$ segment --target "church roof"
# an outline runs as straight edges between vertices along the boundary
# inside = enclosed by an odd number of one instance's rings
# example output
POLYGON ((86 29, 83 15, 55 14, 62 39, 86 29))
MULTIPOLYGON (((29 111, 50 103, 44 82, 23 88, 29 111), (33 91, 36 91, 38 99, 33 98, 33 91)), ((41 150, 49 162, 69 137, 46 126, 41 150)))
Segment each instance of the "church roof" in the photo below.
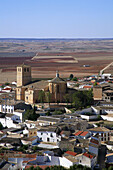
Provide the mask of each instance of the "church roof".
POLYGON ((31 83, 22 87, 27 88, 28 88, 40 90, 44 89, 48 84, 48 81, 41 80, 41 81, 31 83))
POLYGON ((62 82, 66 82, 61 78, 59 76, 59 71, 56 71, 56 77, 51 80, 50 82, 55 83, 62 82))
POLYGON ((50 82, 55 83, 61 82, 65 82, 62 78, 58 77, 53 78, 50 82))
POLYGON ((23 63, 23 64, 16 66, 19 67, 31 67, 28 65, 23 63))

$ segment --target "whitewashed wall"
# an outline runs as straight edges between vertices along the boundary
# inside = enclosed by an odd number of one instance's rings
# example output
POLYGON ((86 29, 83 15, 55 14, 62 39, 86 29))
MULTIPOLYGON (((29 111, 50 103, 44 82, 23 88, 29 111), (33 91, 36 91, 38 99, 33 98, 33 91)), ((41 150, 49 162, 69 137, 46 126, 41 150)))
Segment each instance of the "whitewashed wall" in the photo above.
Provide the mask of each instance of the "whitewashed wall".
POLYGON ((37 134, 38 138, 43 141, 44 142, 53 142, 57 143, 57 142, 61 141, 61 136, 58 137, 56 133, 54 132, 50 132, 38 131, 37 134), (49 137, 49 141, 47 140, 49 137), (41 139, 41 138, 42 138, 43 139, 41 139))

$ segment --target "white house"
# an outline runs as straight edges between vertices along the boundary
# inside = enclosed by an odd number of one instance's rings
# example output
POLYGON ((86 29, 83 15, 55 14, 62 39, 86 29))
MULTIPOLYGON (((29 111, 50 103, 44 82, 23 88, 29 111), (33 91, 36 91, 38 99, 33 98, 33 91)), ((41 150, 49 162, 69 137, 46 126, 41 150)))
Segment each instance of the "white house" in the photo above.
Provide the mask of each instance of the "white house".
POLYGON ((113 114, 113 106, 91 106, 92 109, 95 114, 113 114))
POLYGON ((21 110, 19 109, 15 110, 14 107, 14 105, 10 104, 10 103, 9 101, 6 105, 5 101, 1 104, 0 105, 0 112, 5 113, 10 113, 18 116, 19 118, 20 116, 21 123, 23 121, 23 117, 24 117, 25 110, 21 110))
POLYGON ((57 132, 47 131, 37 131, 37 135, 40 141, 53 143, 57 143, 57 142, 61 141, 61 136, 59 136, 55 133, 57 132))
POLYGON ((111 74, 102 74, 101 77, 103 79, 107 79, 105 78, 110 79, 111 78, 111 74))
POLYGON ((27 138, 22 138, 21 141, 23 145, 32 145, 37 143, 38 138, 36 137, 25 137, 27 138))
POLYGON ((24 118, 25 110, 24 110, 16 109, 18 110, 14 110, 13 114, 14 114, 20 118, 21 122, 25 119, 24 118))
POLYGON ((4 103, 0 104, 0 112, 5 113, 13 113, 14 111, 14 106, 12 105, 8 105, 4 103))
POLYGON ((93 169, 94 166, 96 165, 97 159, 96 157, 90 154, 86 153, 83 153, 75 156, 78 161, 80 162, 78 163, 84 166, 87 166, 93 169))
POLYGON ((110 140, 111 133, 110 130, 104 127, 98 127, 90 129, 89 130, 90 132, 94 134, 92 135, 98 134, 99 136, 100 141, 101 141, 105 142, 110 140))
POLYGON ((7 115, 3 118, 0 118, 0 122, 2 123, 3 127, 7 127, 6 126, 9 128, 12 127, 16 127, 18 126, 14 123, 20 123, 21 121, 19 116, 12 114, 5 114, 7 115))

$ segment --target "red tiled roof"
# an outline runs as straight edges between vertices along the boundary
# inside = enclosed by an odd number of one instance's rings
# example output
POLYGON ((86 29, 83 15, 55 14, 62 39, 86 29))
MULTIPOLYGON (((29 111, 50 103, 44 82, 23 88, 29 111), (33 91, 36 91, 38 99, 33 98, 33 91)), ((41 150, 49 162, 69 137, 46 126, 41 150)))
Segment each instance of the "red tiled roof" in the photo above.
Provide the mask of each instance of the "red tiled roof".
POLYGON ((36 158, 38 156, 35 154, 27 154, 26 157, 29 158, 36 158))
POLYGON ((84 131, 81 135, 80 133, 80 136, 86 136, 88 133, 88 131, 84 131))
POLYGON ((91 139, 90 142, 95 144, 99 144, 99 141, 95 139, 91 139))
POLYGON ((92 88, 92 86, 85 86, 82 88, 92 88))
POLYGON ((93 155, 86 153, 83 154, 83 155, 91 159, 93 158, 93 155))
POLYGON ((64 153, 74 156, 78 155, 77 154, 77 153, 70 151, 68 151, 64 153))
POLYGON ((23 161, 23 163, 28 163, 28 161, 23 161))
POLYGON ((35 158, 30 160, 27 162, 35 161, 37 159, 35 158))
POLYGON ((11 90, 11 88, 4 88, 6 89, 1 89, 4 90, 11 90))
POLYGON ((79 131, 73 135, 77 136, 80 135, 82 132, 83 134, 83 131, 79 131))

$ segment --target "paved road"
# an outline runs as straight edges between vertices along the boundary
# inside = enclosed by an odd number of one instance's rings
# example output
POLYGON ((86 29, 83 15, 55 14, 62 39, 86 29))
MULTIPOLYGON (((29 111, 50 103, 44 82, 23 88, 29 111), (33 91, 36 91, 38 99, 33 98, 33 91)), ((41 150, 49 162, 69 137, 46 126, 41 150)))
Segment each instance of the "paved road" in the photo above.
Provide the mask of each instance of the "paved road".
POLYGON ((105 145, 101 145, 99 149, 98 160, 98 164, 100 165, 100 169, 105 168, 105 156, 107 152, 107 149, 105 145))

